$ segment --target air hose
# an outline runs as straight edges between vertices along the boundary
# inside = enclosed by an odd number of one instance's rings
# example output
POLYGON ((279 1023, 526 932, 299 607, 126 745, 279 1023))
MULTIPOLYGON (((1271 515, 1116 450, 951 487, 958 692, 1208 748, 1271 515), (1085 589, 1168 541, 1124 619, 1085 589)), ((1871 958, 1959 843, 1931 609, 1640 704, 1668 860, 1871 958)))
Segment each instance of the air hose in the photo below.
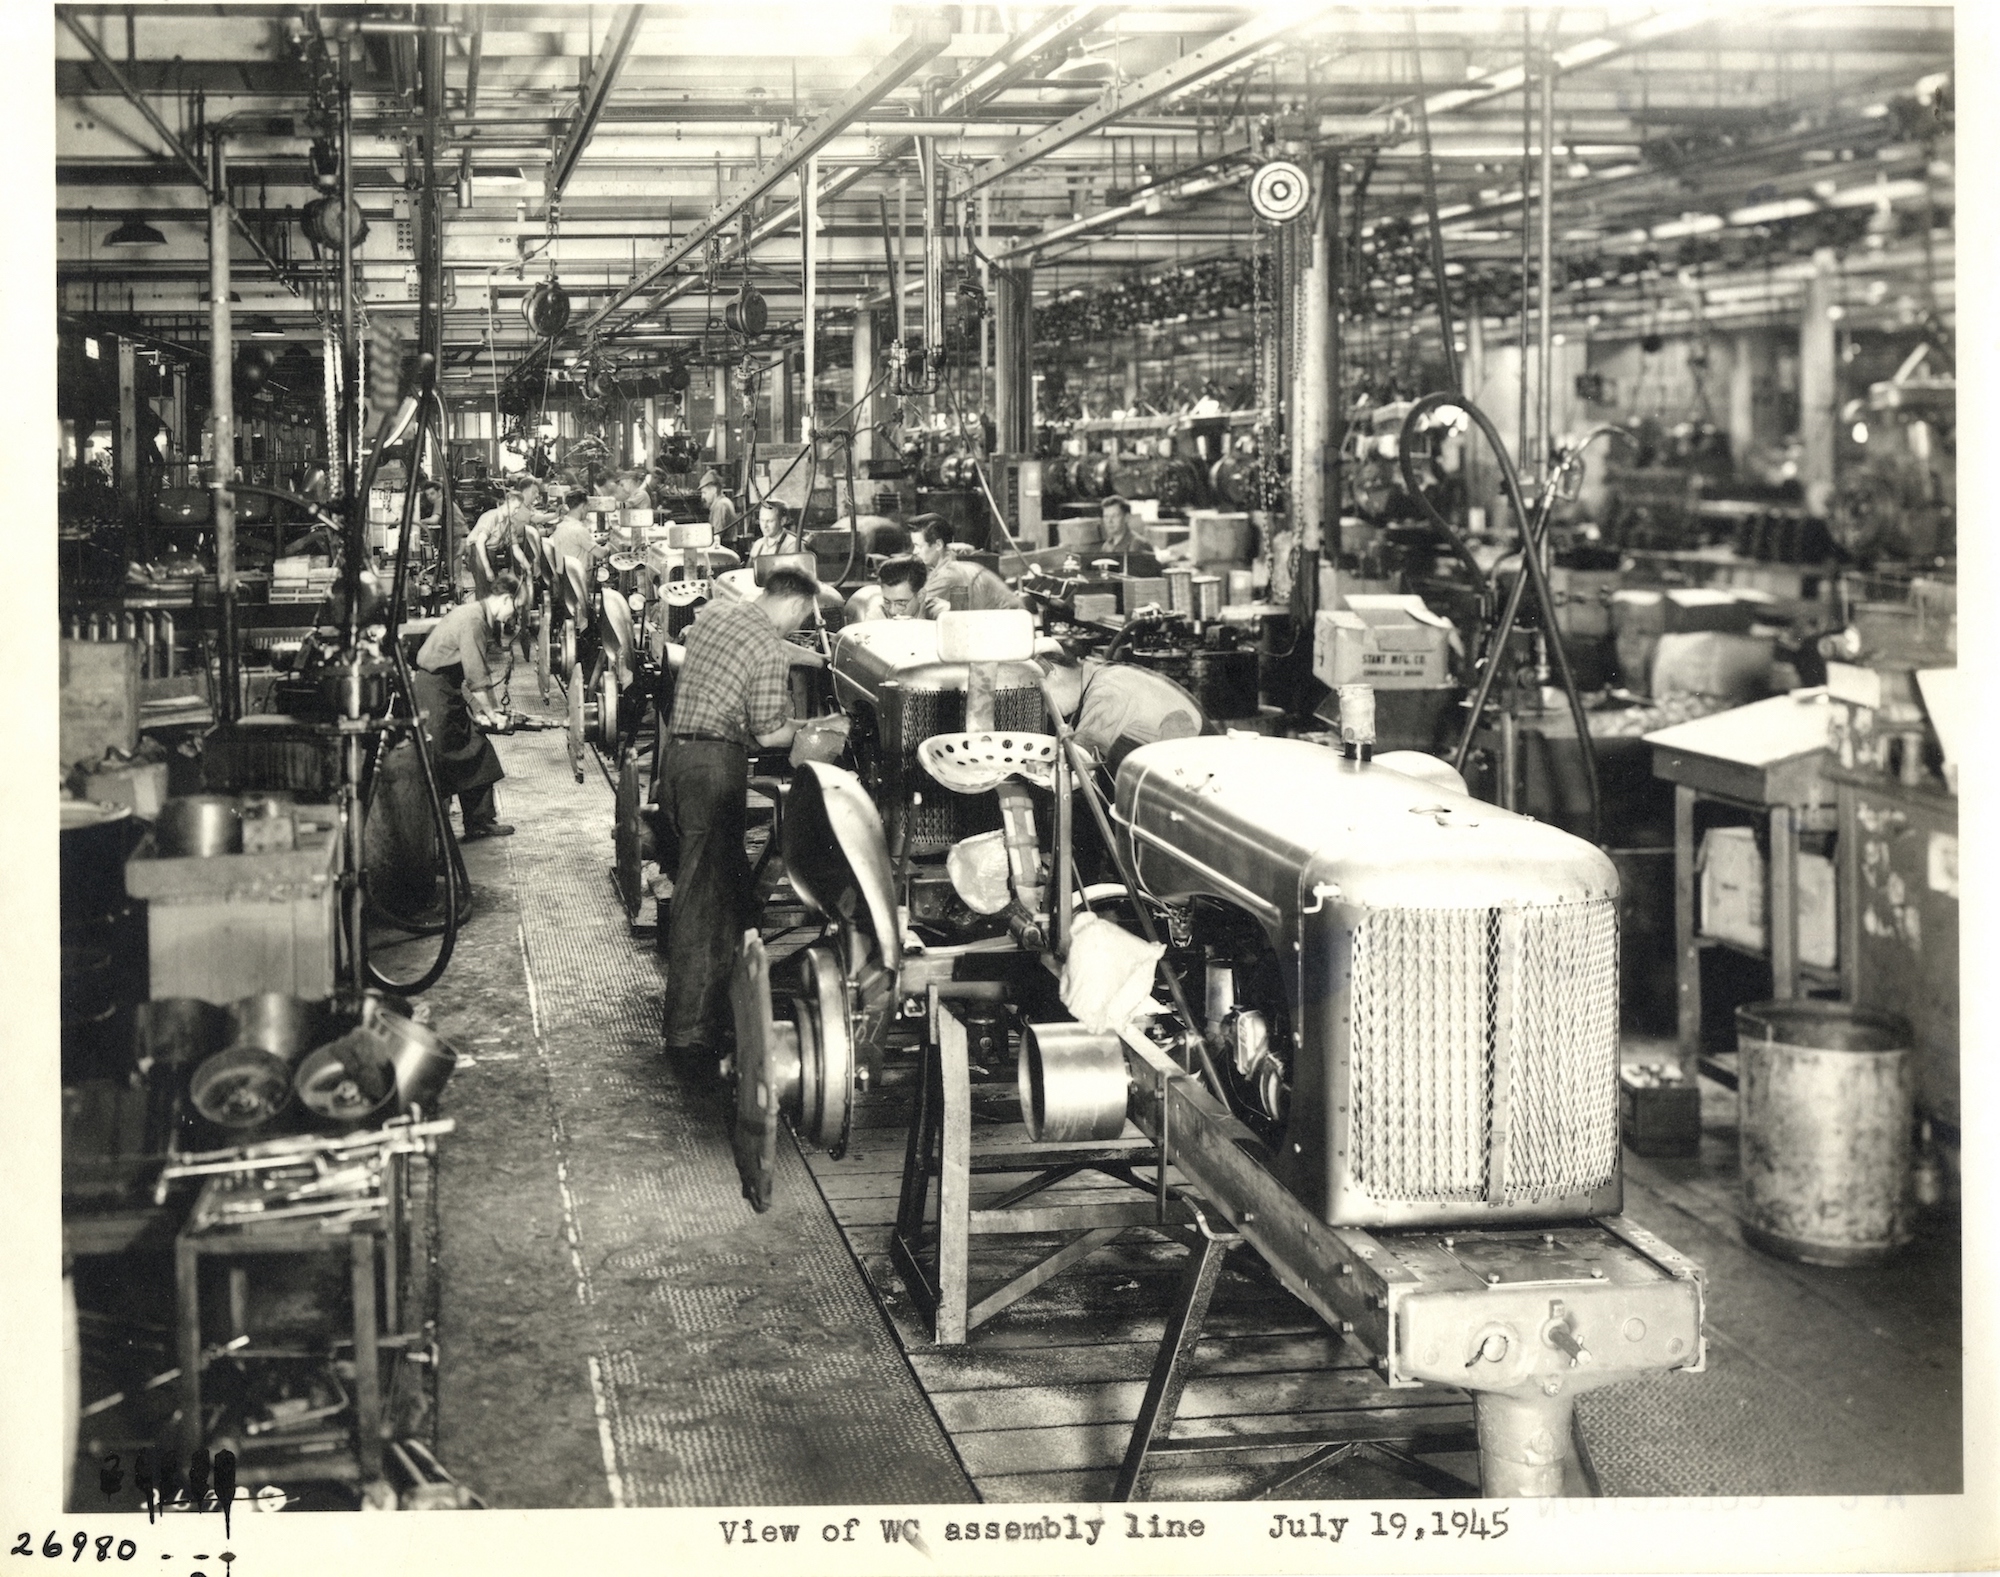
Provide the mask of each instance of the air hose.
POLYGON ((1517 575, 1489 641, 1472 702, 1451 764, 1462 773, 1521 603, 1526 583, 1531 578, 1542 612, 1557 675, 1573 717, 1588 788, 1592 839, 1602 841, 1602 797, 1597 762, 1582 698, 1556 625, 1555 604, 1541 559, 1548 521, 1557 494, 1553 484, 1545 491, 1532 517, 1526 507, 1515 466, 1490 418, 1472 401, 1456 392, 1433 392, 1414 402, 1400 429, 1398 445, 1406 483, 1465 558, 1470 559, 1470 548, 1415 485, 1409 461, 1409 446, 1419 421, 1437 408, 1461 408, 1487 439, 1499 465, 1504 489, 1522 527, 1524 576, 1517 575))

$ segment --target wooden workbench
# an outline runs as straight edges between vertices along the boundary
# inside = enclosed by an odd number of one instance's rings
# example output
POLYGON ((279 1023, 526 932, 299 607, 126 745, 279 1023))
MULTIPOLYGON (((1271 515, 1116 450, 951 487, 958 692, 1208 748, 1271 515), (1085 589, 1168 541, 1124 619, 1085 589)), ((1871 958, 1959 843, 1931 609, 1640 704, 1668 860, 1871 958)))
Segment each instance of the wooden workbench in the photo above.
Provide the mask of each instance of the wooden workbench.
POLYGON ((1772 997, 1782 1000, 1799 996, 1803 973, 1798 950, 1797 854, 1799 833, 1836 829, 1824 692, 1799 691, 1663 729, 1644 737, 1654 750, 1654 775, 1675 784, 1675 924, 1678 991, 1678 1041, 1683 1071, 1691 1079, 1701 1065, 1703 1022, 1701 960, 1706 948, 1723 944, 1697 930, 1697 810, 1706 801, 1763 816, 1769 835, 1765 953, 1773 971, 1772 997))

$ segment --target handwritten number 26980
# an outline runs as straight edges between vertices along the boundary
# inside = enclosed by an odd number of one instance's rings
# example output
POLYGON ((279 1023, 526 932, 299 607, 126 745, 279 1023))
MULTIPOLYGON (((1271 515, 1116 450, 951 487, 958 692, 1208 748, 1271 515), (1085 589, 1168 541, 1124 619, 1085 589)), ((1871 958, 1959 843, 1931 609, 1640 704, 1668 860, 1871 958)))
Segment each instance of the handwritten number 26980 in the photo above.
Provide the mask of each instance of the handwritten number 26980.
MULTIPOLYGON (((118 1561, 130 1561, 137 1555, 137 1544, 129 1538, 116 1539, 108 1534, 95 1540, 97 1562, 109 1561, 114 1552, 118 1561)), ((59 1559, 65 1552, 65 1547, 53 1529, 42 1542, 40 1553, 46 1558, 59 1559)), ((93 1542, 85 1532, 78 1532, 70 1540, 72 1562, 80 1561, 93 1542)), ((31 1556, 35 1553, 31 1534, 24 1532, 9 1552, 14 1555, 31 1556)))

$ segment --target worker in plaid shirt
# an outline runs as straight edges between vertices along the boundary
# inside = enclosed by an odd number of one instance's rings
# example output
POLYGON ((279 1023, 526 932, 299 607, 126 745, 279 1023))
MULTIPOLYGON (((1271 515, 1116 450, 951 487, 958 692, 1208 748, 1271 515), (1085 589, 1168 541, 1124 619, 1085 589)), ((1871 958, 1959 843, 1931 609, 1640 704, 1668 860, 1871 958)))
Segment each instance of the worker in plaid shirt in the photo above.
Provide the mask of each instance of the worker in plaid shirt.
POLYGON ((784 636, 802 627, 818 604, 814 579, 795 568, 773 570, 755 600, 712 602, 697 616, 686 637, 687 654, 675 687, 660 795, 668 846, 661 864, 673 866, 674 891, 669 905, 663 1043, 668 1056, 701 1073, 714 1068, 729 1021, 729 986, 735 951, 745 928, 755 921, 752 874, 744 846, 749 756, 753 750, 790 746, 799 726, 791 716, 787 676, 792 657, 784 636))

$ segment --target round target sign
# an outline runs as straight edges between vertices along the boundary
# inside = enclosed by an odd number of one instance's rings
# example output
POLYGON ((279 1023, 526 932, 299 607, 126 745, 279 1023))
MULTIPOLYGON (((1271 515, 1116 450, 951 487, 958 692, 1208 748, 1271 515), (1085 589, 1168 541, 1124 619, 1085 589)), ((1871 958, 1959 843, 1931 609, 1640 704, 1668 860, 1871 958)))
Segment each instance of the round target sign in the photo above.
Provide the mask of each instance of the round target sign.
POLYGON ((1265 163, 1255 172, 1250 185, 1250 198, 1253 209, 1259 217, 1273 224, 1286 223, 1303 213, 1311 196, 1310 180, 1305 170, 1290 161, 1277 160, 1265 163))

